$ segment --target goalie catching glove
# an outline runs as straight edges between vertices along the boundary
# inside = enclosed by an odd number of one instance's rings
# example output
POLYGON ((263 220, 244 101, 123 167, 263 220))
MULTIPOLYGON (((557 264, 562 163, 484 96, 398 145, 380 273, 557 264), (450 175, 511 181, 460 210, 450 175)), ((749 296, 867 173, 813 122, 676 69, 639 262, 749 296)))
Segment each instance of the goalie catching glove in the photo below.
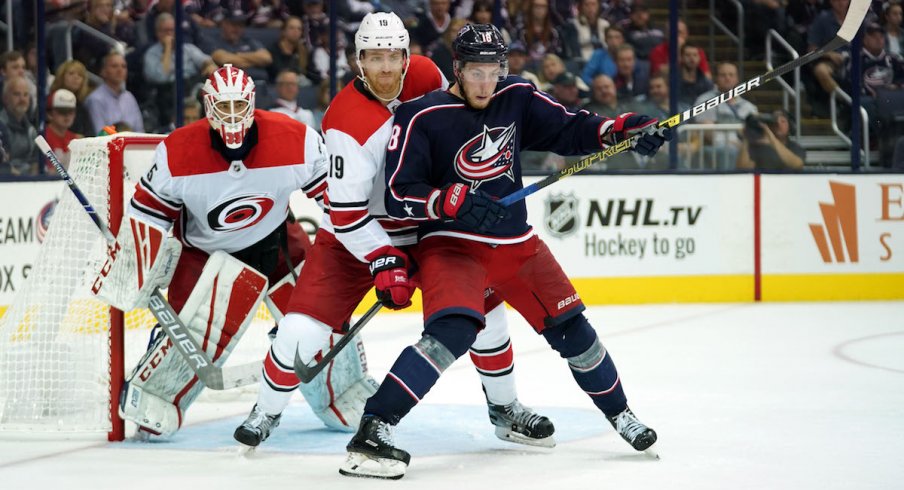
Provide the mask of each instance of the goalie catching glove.
POLYGON ((482 191, 476 190, 469 190, 469 186, 460 183, 451 185, 437 191, 439 196, 431 199, 433 203, 432 214, 439 218, 457 221, 476 230, 480 233, 484 233, 509 216, 507 208, 498 203, 489 195, 482 191))
POLYGON ((147 305, 153 292, 167 287, 171 281, 181 253, 181 245, 178 240, 169 236, 167 230, 154 224, 139 220, 131 216, 125 216, 115 243, 108 248, 108 256, 91 286, 91 290, 100 300, 125 312, 147 305))
POLYGON ((400 250, 390 246, 383 246, 372 252, 365 257, 370 263, 369 269, 373 277, 378 300, 385 306, 391 309, 403 309, 411 305, 411 297, 414 291, 414 285, 410 280, 408 274, 408 262, 407 255, 400 250))
POLYGON ((607 133, 614 138, 614 142, 618 143, 631 138, 636 135, 641 134, 633 147, 634 151, 644 156, 653 156, 665 142, 670 140, 672 136, 671 129, 666 127, 657 128, 658 120, 649 116, 636 114, 632 112, 627 112, 616 117, 614 123, 607 133))

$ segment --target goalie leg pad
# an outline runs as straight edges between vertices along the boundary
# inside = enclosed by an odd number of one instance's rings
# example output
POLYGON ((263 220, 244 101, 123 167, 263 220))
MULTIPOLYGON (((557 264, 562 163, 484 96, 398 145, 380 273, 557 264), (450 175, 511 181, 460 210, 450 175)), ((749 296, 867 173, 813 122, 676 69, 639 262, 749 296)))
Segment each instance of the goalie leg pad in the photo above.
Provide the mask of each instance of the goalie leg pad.
MULTIPOLYGON (((359 336, 353 340, 318 376, 309 383, 300 385, 299 389, 314 413, 328 427, 335 430, 350 432, 355 431, 363 414, 365 401, 378 390, 380 384, 368 374, 366 355, 362 341, 359 336)), ((330 340, 330 346, 338 341, 342 336, 334 334, 330 340)))
POLYGON ((123 220, 120 230, 115 242, 108 250, 107 259, 99 271, 92 285, 91 291, 102 301, 126 312, 147 305, 151 295, 158 288, 166 288, 172 279, 181 251, 181 245, 177 239, 168 236, 168 231, 160 226, 140 220, 131 216, 126 216, 123 220))
MULTIPOLYGON (((249 325, 267 288, 267 279, 224 252, 215 252, 208 260, 192 292, 179 315, 189 332, 196 338, 215 365, 222 366, 249 325)), ((130 376, 124 398, 129 402, 129 390, 145 399, 152 396, 173 406, 178 417, 174 427, 170 422, 171 418, 157 416, 151 410, 161 411, 156 404, 150 403, 121 411, 122 416, 153 432, 165 435, 175 432, 181 424, 181 417, 203 389, 194 372, 174 347, 170 338, 160 334, 130 376), (162 420, 170 425, 155 426, 162 420)))

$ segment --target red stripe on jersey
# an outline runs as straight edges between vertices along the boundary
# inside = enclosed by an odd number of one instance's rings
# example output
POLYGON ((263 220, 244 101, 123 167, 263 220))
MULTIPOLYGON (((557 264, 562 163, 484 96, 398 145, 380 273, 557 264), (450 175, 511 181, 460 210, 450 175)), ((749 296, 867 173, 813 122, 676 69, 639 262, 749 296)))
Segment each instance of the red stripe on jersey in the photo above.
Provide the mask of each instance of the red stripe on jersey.
POLYGON ((222 353, 224 348, 238 331, 245 319, 247 314, 254 314, 253 307, 257 298, 257 294, 253 294, 252 291, 263 291, 267 282, 267 279, 244 268, 235 280, 235 284, 248 283, 239 287, 233 287, 228 304, 223 327, 215 354, 211 361, 216 361, 222 353))
POLYGON ((263 364, 264 372, 268 379, 275 385, 279 387, 289 388, 293 388, 299 385, 300 381, 294 371, 287 371, 280 368, 272 358, 272 355, 269 350, 263 364))
POLYGON ((469 352, 472 361, 477 369, 484 371, 498 371, 511 368, 513 364, 513 349, 509 342, 508 348, 504 351, 488 355, 476 354, 472 351, 469 352))
POLYGON ((323 195, 327 187, 327 182, 325 179, 323 182, 311 191, 305 193, 308 198, 314 199, 319 196, 323 195))
POLYGON ((393 220, 390 218, 379 218, 378 220, 380 224, 385 230, 389 231, 418 226, 418 222, 411 220, 393 220))
MULTIPOLYGON (((307 126, 283 115, 261 110, 254 110, 254 123, 258 129, 258 142, 242 162, 249 169, 275 167, 302 164, 306 162, 305 147, 307 126)), ((226 162, 222 155, 211 147, 211 133, 209 124, 205 118, 175 130, 164 141, 167 151, 167 164, 172 176, 176 177, 223 172, 228 170, 230 162, 226 162)))
POLYGON ((206 353, 208 346, 208 344, 212 328, 215 310, 216 297, 217 285, 219 276, 215 276, 212 290, 215 293, 211 295, 210 307, 209 310, 207 325, 203 342, 202 348, 206 353))
POLYGON ((145 190, 142 186, 138 185, 134 194, 133 197, 139 204, 152 210, 174 221, 178 218, 180 213, 178 210, 174 210, 168 205, 159 200, 154 194, 145 190))
POLYGON ((359 221, 367 217, 369 213, 367 209, 353 210, 345 210, 334 208, 330 208, 330 220, 334 226, 341 227, 350 225, 359 221))

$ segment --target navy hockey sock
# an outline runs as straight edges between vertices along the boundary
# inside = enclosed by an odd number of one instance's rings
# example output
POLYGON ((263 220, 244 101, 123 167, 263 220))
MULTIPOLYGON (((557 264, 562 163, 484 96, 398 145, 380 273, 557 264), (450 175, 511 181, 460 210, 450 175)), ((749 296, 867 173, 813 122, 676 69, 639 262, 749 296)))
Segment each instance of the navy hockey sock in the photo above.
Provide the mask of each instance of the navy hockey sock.
POLYGON ((567 360, 573 376, 580 388, 588 394, 595 405, 607 416, 613 416, 623 411, 627 406, 626 398, 613 360, 599 340, 597 335, 585 317, 581 314, 558 326, 546 329, 542 332, 548 343, 567 360))
POLYGON ((367 400, 364 409, 365 414, 378 415, 391 424, 395 425, 427 394, 445 369, 466 352, 476 337, 480 324, 475 318, 456 315, 442 317, 428 324, 421 339, 415 345, 405 348, 395 362, 377 392, 367 400))

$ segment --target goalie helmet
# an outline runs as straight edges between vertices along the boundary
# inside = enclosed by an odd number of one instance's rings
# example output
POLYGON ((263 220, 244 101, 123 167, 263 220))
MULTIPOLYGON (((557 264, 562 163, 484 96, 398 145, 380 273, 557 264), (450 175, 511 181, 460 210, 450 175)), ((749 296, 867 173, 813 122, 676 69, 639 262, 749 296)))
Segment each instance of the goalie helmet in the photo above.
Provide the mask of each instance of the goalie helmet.
POLYGON ((508 48, 500 31, 493 24, 466 24, 458 33, 452 43, 453 61, 455 73, 459 72, 467 62, 486 63, 499 63, 501 69, 499 81, 503 81, 508 76, 508 65, 507 58, 508 48))
POLYGON ((244 71, 229 64, 225 64, 209 76, 202 89, 205 106, 206 116, 212 128, 219 133, 224 143, 228 148, 235 149, 241 146, 248 131, 253 123, 253 119, 255 104, 255 86, 253 81, 244 71))

